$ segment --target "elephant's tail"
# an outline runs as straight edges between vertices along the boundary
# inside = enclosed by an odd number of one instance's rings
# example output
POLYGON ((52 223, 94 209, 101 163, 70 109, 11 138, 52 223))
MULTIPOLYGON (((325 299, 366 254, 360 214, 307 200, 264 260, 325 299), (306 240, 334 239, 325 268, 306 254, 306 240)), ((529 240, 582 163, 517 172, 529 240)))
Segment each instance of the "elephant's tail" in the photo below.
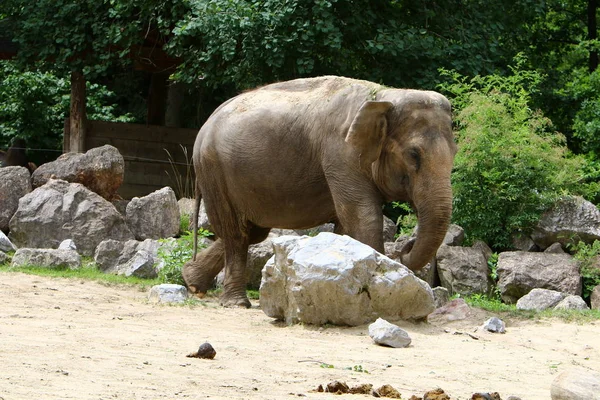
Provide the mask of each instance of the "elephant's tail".
POLYGON ((193 230, 193 261, 196 260, 198 236, 198 223, 199 213, 202 196, 200 189, 198 184, 196 182, 195 195, 195 206, 194 210, 192 226, 193 230))

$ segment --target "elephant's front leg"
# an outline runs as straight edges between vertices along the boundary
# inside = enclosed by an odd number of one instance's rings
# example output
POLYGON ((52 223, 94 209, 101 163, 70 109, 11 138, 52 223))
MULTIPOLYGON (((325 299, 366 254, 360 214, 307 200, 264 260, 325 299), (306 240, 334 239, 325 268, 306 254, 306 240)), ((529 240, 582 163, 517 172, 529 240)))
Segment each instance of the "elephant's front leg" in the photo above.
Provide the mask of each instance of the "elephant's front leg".
POLYGON ((382 201, 378 193, 368 185, 362 187, 354 182, 354 186, 349 183, 345 185, 339 184, 330 185, 337 215, 336 227, 335 232, 348 235, 359 241, 368 245, 381 253, 384 253, 383 232, 383 222, 382 201))
POLYGON ((249 242, 248 237, 242 237, 234 239, 224 239, 225 247, 225 276, 223 290, 220 301, 221 305, 228 307, 241 307, 250 308, 251 304, 246 294, 246 267, 249 242))

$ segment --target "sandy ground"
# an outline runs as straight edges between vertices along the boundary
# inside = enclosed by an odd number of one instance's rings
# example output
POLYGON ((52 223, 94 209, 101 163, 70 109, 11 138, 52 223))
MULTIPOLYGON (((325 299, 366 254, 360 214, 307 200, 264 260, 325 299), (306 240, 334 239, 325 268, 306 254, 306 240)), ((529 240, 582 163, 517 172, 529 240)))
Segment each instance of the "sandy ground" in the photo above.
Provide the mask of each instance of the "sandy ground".
POLYGON ((256 305, 250 310, 220 308, 214 300, 193 307, 149 304, 144 293, 134 288, 112 287, 87 281, 47 278, 16 273, 0 273, 0 399, 243 399, 342 398, 351 399, 374 398, 366 395, 315 393, 314 389, 333 380, 344 381, 351 386, 364 383, 393 385, 407 400, 412 394, 422 396, 425 391, 440 387, 454 399, 470 399, 474 391, 499 392, 503 399, 513 395, 526 399, 549 399, 551 383, 560 372, 577 365, 600 371, 600 324, 567 324, 555 321, 508 323, 506 335, 475 332, 479 340, 452 331, 473 332, 488 316, 480 314, 470 320, 440 326, 400 322, 414 340, 409 348, 395 349, 377 346, 369 339, 367 326, 353 328, 297 326, 284 326, 267 317, 256 305), (214 360, 186 358, 207 340, 218 351, 214 360), (322 363, 330 364, 334 368, 323 368, 322 363))

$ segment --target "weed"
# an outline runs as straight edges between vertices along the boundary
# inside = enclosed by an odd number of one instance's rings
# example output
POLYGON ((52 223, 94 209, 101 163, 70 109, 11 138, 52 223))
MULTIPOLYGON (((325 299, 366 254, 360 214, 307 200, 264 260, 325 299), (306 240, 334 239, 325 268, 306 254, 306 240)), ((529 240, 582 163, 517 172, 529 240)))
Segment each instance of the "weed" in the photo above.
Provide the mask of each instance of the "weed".
MULTIPOLYGON (((188 231, 175 240, 171 239, 160 239, 161 245, 158 251, 158 256, 164 264, 159 273, 159 279, 161 283, 168 283, 185 285, 182 275, 182 270, 184 263, 190 260, 193 256, 193 234, 188 231)), ((211 232, 204 229, 198 229, 198 235, 202 237, 209 237, 213 235, 211 232)), ((199 243, 199 248, 206 247, 199 243)))
POLYGON ((180 144, 180 147, 184 156, 185 163, 176 162, 174 158, 168 150, 164 149, 167 154, 169 163, 171 167, 172 173, 165 171, 169 177, 174 183, 174 188, 177 198, 194 198, 194 174, 193 163, 191 157, 188 153, 188 149, 184 146, 180 144), (182 166, 184 171, 182 174, 182 167, 182 166))

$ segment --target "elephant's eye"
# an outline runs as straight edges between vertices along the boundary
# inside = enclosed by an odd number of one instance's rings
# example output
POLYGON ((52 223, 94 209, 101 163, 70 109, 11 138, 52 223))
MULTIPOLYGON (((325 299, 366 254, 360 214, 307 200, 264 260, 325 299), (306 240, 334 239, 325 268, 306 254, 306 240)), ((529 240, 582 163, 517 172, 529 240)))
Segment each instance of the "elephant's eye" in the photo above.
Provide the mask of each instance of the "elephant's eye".
POLYGON ((408 154, 411 160, 414 164, 417 172, 418 172, 421 166, 421 154, 418 148, 412 148, 408 150, 408 154))

